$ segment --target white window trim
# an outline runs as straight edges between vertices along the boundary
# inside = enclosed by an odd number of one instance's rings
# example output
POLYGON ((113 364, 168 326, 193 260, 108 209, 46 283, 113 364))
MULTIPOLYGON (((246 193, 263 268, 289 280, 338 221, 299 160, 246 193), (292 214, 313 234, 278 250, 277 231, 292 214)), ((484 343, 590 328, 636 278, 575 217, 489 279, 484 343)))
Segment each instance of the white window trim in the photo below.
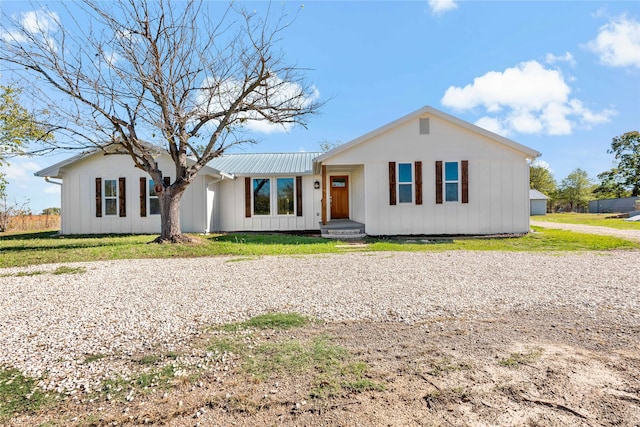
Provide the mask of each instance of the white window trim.
POLYGON ((443 162, 443 175, 442 180, 443 184, 443 199, 444 203, 461 203, 461 160, 448 160, 443 162), (446 180, 446 163, 457 163, 457 172, 458 180, 446 180), (447 200, 447 183, 457 183, 457 200, 447 200))
POLYGON ((273 191, 272 178, 268 177, 261 177, 257 176, 255 177, 251 177, 251 188, 252 216, 263 217, 268 217, 273 216, 273 191), (255 193, 254 186, 255 180, 261 180, 265 179, 269 180, 269 189, 270 187, 269 196, 269 209, 270 209, 268 214, 256 213, 255 206, 255 193))
POLYGON ((283 217, 287 218, 296 216, 297 210, 297 189, 296 176, 273 176, 267 177, 251 176, 251 190, 252 216, 265 217, 283 217), (278 214, 278 192, 277 185, 278 179, 293 179, 293 211, 289 214, 278 214), (270 212, 269 214, 259 214, 255 213, 255 192, 253 191, 254 179, 268 179, 270 188, 269 196, 270 198, 269 202, 270 212))
POLYGON ((400 205, 400 204, 405 205, 415 204, 415 162, 396 162, 396 190, 397 204, 400 205), (400 184, 411 184, 411 202, 400 202, 400 184), (409 164, 411 168, 411 175, 412 179, 411 182, 400 182, 400 164, 409 164))
POLYGON ((160 215, 160 212, 159 212, 155 214, 151 212, 151 202, 152 198, 154 198, 158 199, 158 205, 159 203, 159 199, 158 195, 154 196, 151 195, 151 190, 152 186, 151 184, 152 182, 154 186, 156 182, 152 179, 148 179, 147 182, 147 204, 148 216, 152 216, 160 215))
POLYGON ((274 187, 275 197, 274 196, 275 209, 272 211, 275 212, 275 216, 285 217, 289 217, 296 216, 297 208, 297 199, 296 176, 279 176, 272 179, 277 183, 274 187), (278 213, 278 190, 277 185, 278 179, 291 179, 293 183, 293 196, 292 194, 293 202, 293 209, 291 213, 287 214, 282 214, 278 213))
POLYGON ((117 178, 113 179, 109 178, 102 178, 102 206, 103 216, 119 216, 119 179, 117 178), (115 196, 106 196, 106 185, 107 181, 115 181, 115 196), (107 200, 112 200, 110 199, 114 199, 116 204, 116 208, 115 213, 111 214, 107 212, 107 200))

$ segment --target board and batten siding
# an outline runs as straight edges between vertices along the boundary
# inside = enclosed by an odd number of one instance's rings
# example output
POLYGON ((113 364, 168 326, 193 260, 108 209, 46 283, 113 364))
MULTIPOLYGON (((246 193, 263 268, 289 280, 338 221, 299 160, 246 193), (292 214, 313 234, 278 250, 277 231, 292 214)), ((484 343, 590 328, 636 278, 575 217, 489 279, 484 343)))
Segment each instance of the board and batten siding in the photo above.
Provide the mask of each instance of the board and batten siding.
POLYGON ((245 178, 293 178, 296 182, 296 176, 280 175, 276 176, 262 176, 250 177, 238 176, 233 180, 225 179, 215 184, 215 210, 213 215, 212 230, 217 231, 274 231, 315 230, 319 229, 321 189, 314 189, 314 180, 320 181, 320 176, 310 175, 302 175, 300 179, 302 191, 302 213, 299 217, 296 212, 290 215, 278 215, 273 212, 269 215, 255 215, 250 211, 251 216, 246 216, 245 178))
POLYGON ((367 234, 378 235, 424 234, 429 235, 524 233, 529 231, 529 167, 524 153, 494 141, 487 137, 439 118, 431 116, 429 120, 429 134, 420 134, 419 118, 408 121, 349 148, 323 161, 328 168, 353 164, 363 164, 363 219, 352 218, 365 224, 367 234), (390 204, 389 185, 389 162, 414 163, 420 160, 422 171, 422 204, 390 204), (440 204, 436 203, 436 164, 438 162, 457 162, 468 161, 468 203, 444 201, 440 204))
MULTIPOLYGON (((132 160, 125 155, 105 155, 97 153, 79 161, 61 170, 63 182, 61 197, 61 207, 62 213, 61 234, 151 233, 160 233, 160 215, 150 215, 147 207, 147 216, 140 216, 140 177, 151 179, 148 175, 133 166, 132 160), (126 215, 106 215, 104 211, 100 217, 96 216, 96 177, 103 181, 107 179, 114 179, 120 183, 120 179, 124 177, 126 215)), ((208 221, 206 217, 205 204, 207 200, 205 178, 199 175, 185 192, 182 199, 181 212, 181 226, 183 232, 207 232, 208 221)), ((158 160, 163 171, 174 171, 174 166, 168 158, 158 160)))

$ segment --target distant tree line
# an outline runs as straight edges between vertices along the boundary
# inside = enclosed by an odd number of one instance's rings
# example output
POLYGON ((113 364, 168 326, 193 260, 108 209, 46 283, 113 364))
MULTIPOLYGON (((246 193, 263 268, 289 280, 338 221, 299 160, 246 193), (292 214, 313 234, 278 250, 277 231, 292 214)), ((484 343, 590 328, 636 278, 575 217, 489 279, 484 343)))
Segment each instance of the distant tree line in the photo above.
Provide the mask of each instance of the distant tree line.
POLYGON ((534 162, 530 167, 530 188, 538 190, 550 198, 548 205, 549 210, 554 211, 584 212, 588 210, 588 204, 590 200, 600 199, 634 197, 640 196, 640 132, 632 131, 613 138, 610 149, 606 152, 614 155, 617 165, 611 169, 597 175, 597 181, 593 181, 585 170, 578 168, 574 170, 558 184, 548 166, 534 162))

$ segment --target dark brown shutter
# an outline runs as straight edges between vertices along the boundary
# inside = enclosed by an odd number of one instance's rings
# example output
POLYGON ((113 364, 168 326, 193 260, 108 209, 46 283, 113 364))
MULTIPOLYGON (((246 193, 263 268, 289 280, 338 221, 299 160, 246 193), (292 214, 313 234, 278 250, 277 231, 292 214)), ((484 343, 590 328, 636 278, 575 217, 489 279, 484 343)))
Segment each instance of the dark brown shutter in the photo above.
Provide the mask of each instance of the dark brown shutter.
POLYGON ((249 177, 245 177, 245 217, 247 218, 251 217, 251 178, 249 177))
POLYGON ((467 160, 463 160, 462 162, 461 160, 461 179, 462 203, 468 203, 468 162, 467 160))
POLYGON ((436 188, 436 204, 443 204, 443 176, 442 178, 443 170, 443 161, 435 161, 435 170, 436 178, 435 176, 436 188))
POLYGON ((396 205, 396 162, 389 162, 389 205, 396 205))
POLYGON ((147 180, 145 177, 141 177, 140 180, 140 216, 142 217, 146 217, 147 215, 147 193, 146 195, 147 189, 147 180))
POLYGON ((296 185, 295 183, 296 191, 296 215, 299 216, 303 216, 303 212, 302 189, 302 177, 297 175, 296 180, 296 185))
POLYGON ((120 176, 119 181, 119 216, 122 217, 126 217, 126 178, 120 176))
POLYGON ((95 189, 96 197, 95 195, 96 213, 96 217, 102 217, 102 179, 100 178, 96 178, 95 181, 95 189))
POLYGON ((163 182, 165 187, 169 187, 170 185, 170 176, 169 178, 168 176, 163 178, 163 182))
POLYGON ((422 205, 423 201, 422 200, 422 161, 416 161, 415 164, 415 205, 422 205))

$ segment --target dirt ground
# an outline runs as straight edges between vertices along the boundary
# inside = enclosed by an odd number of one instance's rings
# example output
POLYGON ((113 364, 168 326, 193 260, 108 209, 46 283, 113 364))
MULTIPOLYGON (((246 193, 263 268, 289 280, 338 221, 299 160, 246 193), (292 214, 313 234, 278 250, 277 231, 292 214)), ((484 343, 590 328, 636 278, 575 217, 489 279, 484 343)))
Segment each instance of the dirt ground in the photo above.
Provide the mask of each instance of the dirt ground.
POLYGON ((195 381, 186 381, 168 391, 158 390, 129 402, 79 399, 38 415, 12 419, 10 425, 83 425, 253 426, 260 425, 311 426, 585 426, 640 426, 640 326, 636 319, 624 319, 613 309, 597 311, 555 308, 553 312, 513 312, 498 318, 484 318, 481 313, 471 318, 441 318, 414 325, 390 322, 361 322, 316 324, 293 330, 278 332, 266 338, 291 337, 306 338, 323 334, 333 338, 333 342, 348 349, 353 357, 368 363, 370 379, 384 385, 383 390, 348 393, 336 397, 318 400, 309 397, 310 380, 307 376, 273 377, 266 381, 251 381, 233 369, 226 372, 224 381, 207 374, 195 381))

